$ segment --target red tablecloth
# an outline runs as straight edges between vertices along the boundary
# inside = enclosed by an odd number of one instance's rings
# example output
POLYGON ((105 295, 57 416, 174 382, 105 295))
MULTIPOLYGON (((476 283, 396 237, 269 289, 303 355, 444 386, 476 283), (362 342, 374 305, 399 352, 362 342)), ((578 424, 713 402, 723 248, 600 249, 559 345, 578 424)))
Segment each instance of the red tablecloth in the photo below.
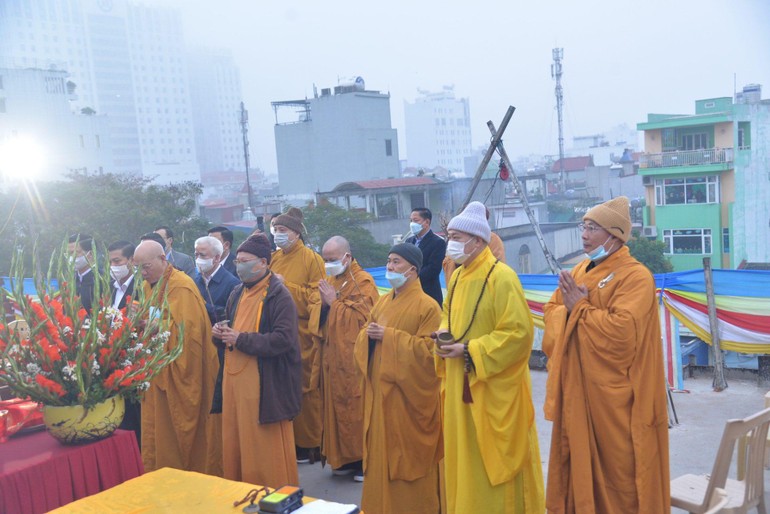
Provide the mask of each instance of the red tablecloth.
POLYGON ((143 467, 135 435, 132 431, 117 430, 112 436, 97 442, 80 446, 63 446, 46 432, 17 436, 0 445, 0 512, 6 514, 46 512, 73 501, 104 490, 141 475, 143 467))

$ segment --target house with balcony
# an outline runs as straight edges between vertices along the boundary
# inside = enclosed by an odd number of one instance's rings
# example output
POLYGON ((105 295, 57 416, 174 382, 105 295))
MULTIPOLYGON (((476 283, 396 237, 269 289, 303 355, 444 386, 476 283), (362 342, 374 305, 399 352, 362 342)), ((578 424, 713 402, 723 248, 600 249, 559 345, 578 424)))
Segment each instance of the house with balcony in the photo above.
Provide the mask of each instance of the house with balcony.
POLYGON ((694 115, 668 114, 648 114, 648 120, 636 126, 644 133, 645 151, 640 157, 639 173, 645 186, 644 235, 664 242, 675 271, 702 268, 702 257, 710 256, 715 267, 736 269, 742 262, 770 262, 770 100, 761 100, 761 85, 748 85, 735 98, 727 97, 696 100, 694 115))

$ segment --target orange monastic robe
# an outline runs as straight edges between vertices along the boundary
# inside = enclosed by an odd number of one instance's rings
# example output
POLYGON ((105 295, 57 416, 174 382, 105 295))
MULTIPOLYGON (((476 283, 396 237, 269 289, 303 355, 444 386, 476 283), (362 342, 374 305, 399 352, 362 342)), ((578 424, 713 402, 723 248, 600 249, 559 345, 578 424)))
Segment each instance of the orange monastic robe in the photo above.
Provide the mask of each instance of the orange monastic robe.
MULTIPOLYGON (((223 439, 224 477, 232 480, 276 488, 289 484, 299 484, 292 424, 291 420, 263 424, 259 423, 261 386, 258 357, 237 350, 225 351, 223 382, 223 439)), ((245 288, 239 301, 233 322, 233 329, 240 332, 258 332, 262 304, 269 282, 268 276, 251 288, 245 288)))
MULTIPOLYGON (((506 259, 504 243, 501 239, 495 232, 491 232, 490 242, 489 242, 488 246, 494 257, 498 259, 501 262, 506 263, 506 259)), ((446 255, 442 263, 446 285, 450 284, 450 280, 453 273, 457 267, 456 263, 452 259, 447 256, 446 255)))
POLYGON ((321 445, 322 423, 321 415, 322 407, 320 385, 321 368, 318 338, 311 333, 308 326, 310 301, 313 293, 317 291, 318 281, 325 277, 325 266, 322 257, 304 244, 300 239, 285 251, 280 249, 273 253, 270 268, 272 272, 283 276, 284 284, 290 292, 297 308, 298 320, 298 331, 302 360, 302 376, 303 392, 301 413, 293 421, 294 426, 295 444, 303 448, 315 448, 321 445))
POLYGON ((364 413, 364 464, 365 478, 361 502, 362 510, 368 514, 408 513, 413 514, 436 514, 440 511, 439 483, 439 465, 443 452, 440 403, 440 382, 435 373, 433 362, 433 341, 429 336, 440 326, 441 312, 437 303, 423 292, 418 279, 404 286, 398 294, 393 291, 379 298, 368 319, 386 327, 382 341, 370 341, 364 327, 361 331, 355 344, 356 362, 363 375, 364 413))
MULTIPOLYGON (((183 330, 183 350, 180 356, 153 379, 142 401, 142 454, 145 471, 151 471, 164 467, 168 467, 222 476, 221 415, 210 414, 214 387, 219 366, 216 349, 212 343, 211 327, 204 302, 193 280, 184 273, 169 265, 162 279, 156 286, 165 289, 171 318, 169 348, 176 346, 179 331, 183 330)), ((149 283, 144 282, 145 291, 148 296, 152 293, 149 283)))
POLYGON ((363 270, 354 260, 344 274, 326 278, 338 293, 338 298, 329 306, 327 315, 322 323, 322 303, 318 291, 314 292, 311 302, 309 327, 311 331, 321 339, 322 384, 323 398, 323 429, 322 452, 333 469, 363 459, 363 404, 361 392, 361 374, 356 366, 353 350, 359 332, 379 297, 379 293, 371 275, 363 270))
POLYGON ((557 290, 545 307, 545 331, 542 350, 549 356, 545 408, 545 417, 553 422, 546 500, 547 512, 556 514, 670 513, 667 410, 658 308, 653 277, 647 269, 630 255, 628 248, 624 246, 587 272, 588 259, 571 271, 576 283, 588 287, 589 297, 579 301, 569 314, 563 303, 561 292, 557 290))

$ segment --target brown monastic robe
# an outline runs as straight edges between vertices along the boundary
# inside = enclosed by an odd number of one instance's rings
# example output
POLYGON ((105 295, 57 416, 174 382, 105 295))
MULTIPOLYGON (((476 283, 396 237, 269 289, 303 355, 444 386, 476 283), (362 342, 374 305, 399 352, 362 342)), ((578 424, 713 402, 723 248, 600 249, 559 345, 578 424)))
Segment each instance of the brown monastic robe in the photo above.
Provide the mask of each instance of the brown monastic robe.
MULTIPOLYGON (((179 331, 183 330, 183 350, 180 356, 154 378, 142 401, 142 455, 145 471, 149 472, 164 467, 168 467, 222 476, 222 464, 221 416, 217 414, 210 414, 214 387, 219 366, 216 349, 212 343, 211 327, 203 300, 194 281, 185 274, 169 265, 156 287, 161 287, 167 296, 171 322, 168 344, 170 349, 176 345, 179 331)), ((149 296, 151 292, 149 283, 144 282, 145 292, 149 296)), ((157 302, 163 302, 160 294, 157 302)))
POLYGON ((370 314, 369 322, 375 322, 386 327, 382 341, 370 341, 363 327, 354 346, 356 362, 363 375, 364 411, 364 464, 365 478, 361 502, 362 510, 368 514, 408 513, 413 514, 437 514, 440 508, 439 485, 439 462, 443 456, 443 446, 440 404, 440 381, 436 376, 433 361, 433 341, 429 336, 440 326, 441 312, 436 302, 423 292, 419 279, 405 285, 399 293, 390 292, 380 298, 370 314))
POLYGON ((326 278, 338 293, 338 298, 329 307, 325 319, 322 313, 322 304, 319 292, 314 290, 311 301, 309 326, 311 331, 321 339, 322 386, 323 404, 323 427, 322 452, 333 469, 363 459, 363 404, 361 392, 361 374, 356 365, 353 351, 357 336, 380 295, 372 277, 354 260, 342 275, 326 278))
POLYGON ((587 271, 588 260, 582 262, 571 272, 577 284, 588 286, 589 297, 579 301, 569 314, 563 303, 561 292, 557 290, 545 307, 545 332, 542 349, 549 356, 545 408, 545 417, 553 422, 546 499, 547 512, 556 514, 670 513, 667 409, 658 308, 653 277, 647 269, 630 255, 625 246, 587 271))
POLYGON ((302 407, 300 414, 293 422, 296 445, 303 448, 315 448, 321 445, 322 421, 321 415, 322 405, 320 386, 321 367, 318 338, 311 333, 308 326, 310 301, 312 295, 317 289, 318 281, 325 277, 325 267, 322 257, 304 244, 301 240, 297 240, 287 251, 280 249, 273 253, 270 268, 272 272, 283 276, 284 284, 290 292, 297 308, 298 320, 298 330, 302 361, 303 374, 302 379, 303 388, 302 407))

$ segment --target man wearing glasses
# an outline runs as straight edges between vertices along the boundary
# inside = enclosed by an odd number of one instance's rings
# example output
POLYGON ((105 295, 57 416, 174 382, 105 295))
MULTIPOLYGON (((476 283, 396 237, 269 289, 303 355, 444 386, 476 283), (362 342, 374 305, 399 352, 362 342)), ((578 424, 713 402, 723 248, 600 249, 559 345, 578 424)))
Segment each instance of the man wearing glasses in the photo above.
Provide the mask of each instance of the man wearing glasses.
POLYGON ((580 225, 586 259, 570 271, 561 271, 557 290, 545 307, 545 331, 543 349, 549 359, 545 407, 545 417, 553 422, 545 508, 550 513, 599 512, 670 512, 667 411, 659 319, 654 279, 648 269, 630 255, 626 244, 632 234, 628 198, 620 196, 590 209, 580 225))

